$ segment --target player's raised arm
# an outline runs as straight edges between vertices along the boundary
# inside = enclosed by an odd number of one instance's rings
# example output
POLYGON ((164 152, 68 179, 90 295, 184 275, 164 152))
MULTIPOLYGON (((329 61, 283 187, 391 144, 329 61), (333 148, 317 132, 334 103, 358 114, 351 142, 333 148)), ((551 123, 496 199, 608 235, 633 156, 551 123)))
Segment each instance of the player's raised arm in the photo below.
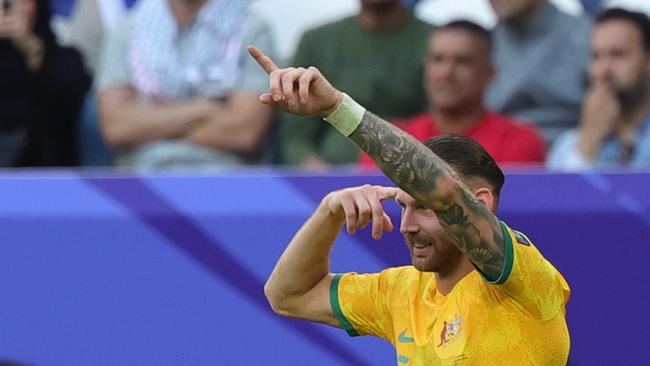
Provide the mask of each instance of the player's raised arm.
MULTIPOLYGON (((441 224, 454 240, 456 244, 482 273, 490 279, 496 280, 500 276, 504 266, 504 239, 499 222, 490 209, 460 182, 453 169, 424 145, 398 128, 367 111, 346 95, 335 89, 315 67, 280 69, 266 56, 254 47, 249 47, 249 52, 270 76, 270 92, 261 96, 260 100, 264 103, 298 115, 319 115, 352 140, 373 159, 384 173, 402 189, 414 197, 418 204, 435 212, 441 224)), ((489 202, 497 198, 487 197, 489 202)))

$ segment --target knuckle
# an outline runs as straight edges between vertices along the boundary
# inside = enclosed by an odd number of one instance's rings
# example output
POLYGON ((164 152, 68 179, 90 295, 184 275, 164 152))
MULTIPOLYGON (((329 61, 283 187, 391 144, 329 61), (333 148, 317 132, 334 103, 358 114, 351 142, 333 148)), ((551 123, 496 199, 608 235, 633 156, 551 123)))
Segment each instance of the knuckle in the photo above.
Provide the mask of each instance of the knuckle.
POLYGON ((311 75, 308 73, 304 73, 299 77, 300 81, 304 83, 309 82, 311 75))

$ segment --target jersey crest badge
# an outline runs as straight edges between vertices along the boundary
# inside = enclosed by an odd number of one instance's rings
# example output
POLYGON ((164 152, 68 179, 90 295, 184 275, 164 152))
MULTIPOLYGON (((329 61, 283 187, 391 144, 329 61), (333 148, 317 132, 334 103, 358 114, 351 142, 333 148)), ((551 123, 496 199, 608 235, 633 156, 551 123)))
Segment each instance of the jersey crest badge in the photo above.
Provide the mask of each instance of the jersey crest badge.
POLYGON ((457 314, 451 322, 443 321, 443 326, 440 335, 440 341, 437 347, 440 347, 452 340, 460 333, 463 320, 461 316, 457 314))
POLYGON ((524 246, 529 246, 532 244, 531 243, 527 236, 519 231, 513 230, 514 234, 515 234, 515 238, 519 244, 526 245, 524 246))
POLYGON ((451 358, 457 357, 463 354, 467 339, 466 325, 463 316, 459 313, 454 312, 438 319, 435 323, 432 330, 432 341, 435 351, 441 359, 449 360, 451 358))

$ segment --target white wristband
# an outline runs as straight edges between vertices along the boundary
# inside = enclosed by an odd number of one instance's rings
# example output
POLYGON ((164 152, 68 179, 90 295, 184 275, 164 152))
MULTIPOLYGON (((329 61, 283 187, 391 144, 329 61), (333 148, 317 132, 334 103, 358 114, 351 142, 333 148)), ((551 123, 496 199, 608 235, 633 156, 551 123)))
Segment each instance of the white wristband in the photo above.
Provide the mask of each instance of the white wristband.
POLYGON ((360 123, 366 110, 364 107, 359 104, 346 94, 344 92, 342 101, 336 109, 328 116, 323 119, 325 120, 341 132, 346 137, 352 134, 356 130, 360 123))

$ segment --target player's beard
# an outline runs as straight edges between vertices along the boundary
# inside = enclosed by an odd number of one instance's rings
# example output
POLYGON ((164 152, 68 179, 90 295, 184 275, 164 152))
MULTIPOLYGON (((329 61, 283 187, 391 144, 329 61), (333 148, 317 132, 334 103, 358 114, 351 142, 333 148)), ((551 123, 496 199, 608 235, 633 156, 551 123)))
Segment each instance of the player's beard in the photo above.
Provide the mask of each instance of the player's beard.
POLYGON ((445 274, 453 271, 461 261, 463 257, 462 253, 445 234, 436 238, 432 238, 424 234, 420 233, 415 235, 405 235, 405 240, 409 249, 413 266, 417 269, 424 272, 435 272, 439 274, 445 274), (425 242, 432 243, 429 248, 430 252, 426 257, 416 257, 413 252, 413 246, 417 243, 423 243, 425 242))

